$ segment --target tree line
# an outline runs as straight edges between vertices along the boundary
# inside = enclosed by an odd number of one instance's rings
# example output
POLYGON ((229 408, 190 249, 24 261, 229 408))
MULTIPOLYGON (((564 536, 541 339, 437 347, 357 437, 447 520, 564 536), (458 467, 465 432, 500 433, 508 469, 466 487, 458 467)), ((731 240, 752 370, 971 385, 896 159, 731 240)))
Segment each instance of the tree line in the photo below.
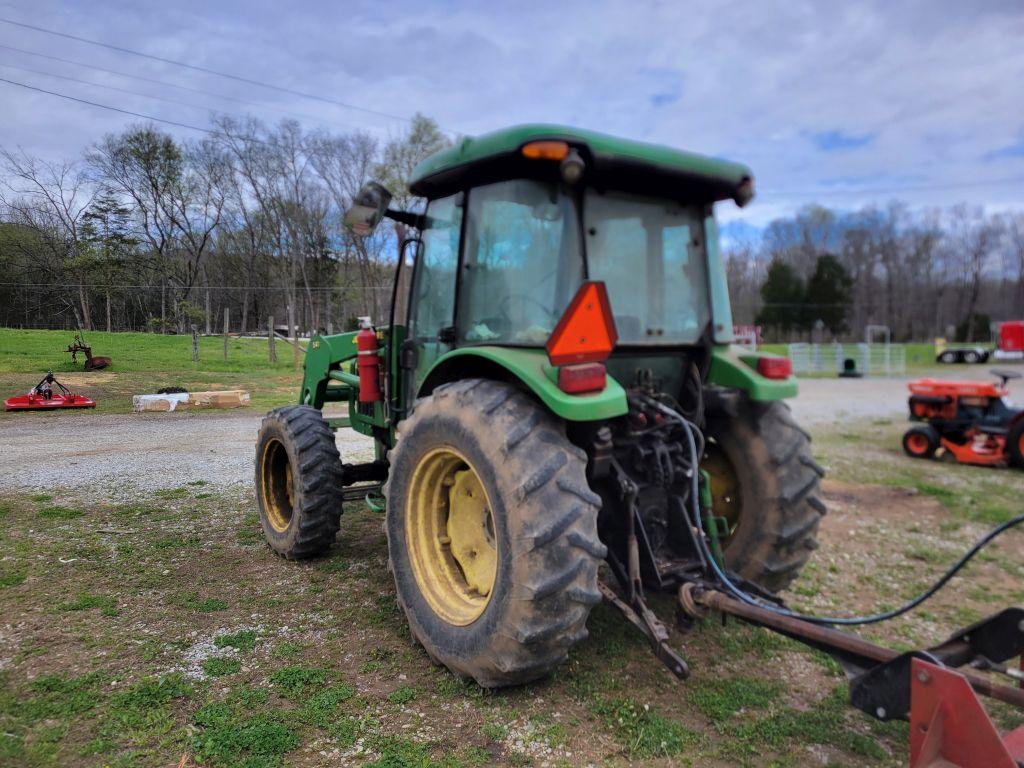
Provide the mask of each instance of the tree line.
MULTIPOLYGON (((50 162, 7 147, 0 152, 0 325, 158 331, 217 330, 227 308, 233 332, 263 331, 270 315, 282 326, 290 313, 301 330, 350 328, 360 314, 382 320, 388 311, 396 242, 403 236, 400 225, 380 228, 372 238, 352 238, 340 220, 359 186, 374 177, 396 192, 395 206, 415 207, 405 184, 417 162, 450 143, 433 120, 418 114, 403 133, 385 142, 363 132, 341 134, 306 130, 291 120, 270 127, 254 119, 214 118, 202 140, 182 141, 151 125, 137 125, 104 137, 77 159, 50 162)), ((951 334, 967 339, 984 338, 990 321, 1024 317, 1024 213, 991 214, 967 205, 920 211, 895 203, 846 212, 813 205, 775 221, 748 239, 727 238, 724 248, 735 321, 763 325, 770 339, 814 337, 860 338, 867 324, 889 325, 895 339, 908 340, 951 334)))
POLYGON ((1024 212, 986 213, 982 208, 963 204, 943 209, 916 211, 897 201, 883 208, 869 206, 848 213, 814 205, 768 224, 761 238, 727 244, 726 264, 736 323, 761 323, 769 339, 784 340, 812 337, 862 340, 865 325, 889 325, 895 340, 924 340, 941 335, 967 341, 987 340, 991 322, 1024 318, 1024 212))
POLYGON ((206 138, 183 142, 151 125, 138 125, 105 137, 75 160, 52 162, 0 147, 0 296, 0 325, 183 332, 196 324, 202 332, 227 309, 235 332, 265 329, 269 315, 280 325, 290 315, 303 331, 353 327, 356 315, 370 315, 378 322, 389 307, 395 231, 382 226, 373 237, 353 238, 342 226, 341 216, 360 186, 374 177, 396 191, 396 205, 410 204, 405 183, 418 161, 450 143, 433 120, 418 114, 403 134, 384 142, 362 131, 342 135, 306 130, 292 120, 270 127, 254 119, 214 118, 206 138))

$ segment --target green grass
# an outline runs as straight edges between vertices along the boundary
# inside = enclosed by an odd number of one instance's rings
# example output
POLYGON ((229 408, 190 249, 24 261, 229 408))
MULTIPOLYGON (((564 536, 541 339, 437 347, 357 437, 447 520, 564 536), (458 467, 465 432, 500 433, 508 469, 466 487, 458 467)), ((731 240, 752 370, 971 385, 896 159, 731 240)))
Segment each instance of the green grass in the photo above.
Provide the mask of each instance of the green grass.
POLYGON ((189 600, 186 604, 192 610, 202 613, 206 613, 224 610, 228 608, 228 603, 222 599, 214 598, 208 598, 201 600, 189 600))
POLYGON ((391 692, 388 696, 388 700, 393 703, 404 704, 409 702, 416 698, 416 691, 413 687, 403 685, 391 692))
POLYGON ((742 710, 754 708, 762 708, 777 700, 782 690, 780 685, 775 682, 741 676, 733 678, 717 678, 701 683, 694 681, 686 690, 686 699, 715 724, 726 724, 731 717, 742 710))
MULTIPOLYGON (((233 338, 229 340, 228 359, 223 359, 223 337, 199 338, 199 363, 192 363, 191 336, 141 333, 119 333, 89 332, 86 337, 95 354, 113 357, 112 366, 97 373, 83 374, 83 357, 73 364, 66 349, 74 334, 68 331, 46 331, 0 328, 0 389, 16 393, 28 391, 47 370, 53 370, 59 380, 77 376, 70 389, 98 400, 97 412, 127 412, 132 410, 132 395, 156 392, 160 387, 179 386, 194 391, 217 389, 244 389, 250 392, 250 408, 260 411, 294 401, 301 378, 301 370, 294 370, 291 347, 283 343, 277 344, 278 363, 269 363, 267 339, 233 338)), ((0 418, 24 418, 24 414, 0 413, 0 418)))
MULTIPOLYGON (((224 360, 222 336, 199 337, 199 364, 193 364, 191 335, 91 331, 84 335, 95 355, 110 356, 114 362, 106 371, 124 372, 183 369, 218 372, 246 372, 258 369, 283 372, 292 370, 291 346, 279 341, 276 345, 278 361, 275 365, 269 362, 268 343, 265 338, 229 338, 228 360, 224 360)), ((73 341, 74 331, 23 330, 0 328, 0 370, 22 373, 51 370, 56 372, 81 371, 84 358, 81 354, 76 365, 65 348, 73 341)))
POLYGON ((276 670, 270 676, 270 681, 275 687, 279 694, 286 698, 293 699, 305 698, 310 692, 323 686, 330 675, 329 670, 318 668, 311 668, 299 666, 287 666, 276 670))
POLYGON ((25 568, 9 564, 5 562, 0 562, 0 588, 4 588, 18 586, 25 582, 27 575, 27 571, 25 568))
POLYGON ((84 611, 97 608, 109 611, 116 609, 117 602, 114 597, 106 595, 98 595, 86 593, 80 593, 75 599, 58 604, 57 610, 61 612, 84 611))
POLYGON ((606 727, 619 737, 630 756, 641 758, 672 757, 700 745, 703 739, 702 735, 677 721, 656 712, 647 705, 642 705, 633 699, 617 699, 598 703, 594 708, 594 712, 601 717, 606 727))
POLYGON ((204 672, 208 675, 214 677, 220 677, 237 673, 241 668, 241 661, 233 658, 221 658, 217 657, 204 660, 201 665, 204 672))
POLYGON ((84 512, 79 509, 63 506, 43 506, 38 509, 38 516, 46 519, 59 520, 69 520, 83 516, 84 512))

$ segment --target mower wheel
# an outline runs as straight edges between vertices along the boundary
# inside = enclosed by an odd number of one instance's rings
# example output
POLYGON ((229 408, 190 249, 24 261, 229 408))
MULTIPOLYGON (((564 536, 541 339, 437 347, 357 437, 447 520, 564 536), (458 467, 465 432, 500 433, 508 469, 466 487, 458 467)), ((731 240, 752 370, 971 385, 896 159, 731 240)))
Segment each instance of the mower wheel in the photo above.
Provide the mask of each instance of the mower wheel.
POLYGON ((903 449, 907 455, 916 458, 933 458, 940 444, 940 437, 937 431, 930 425, 914 426, 906 432, 902 439, 903 449))
POLYGON ((530 397, 509 384, 483 379, 467 379, 440 386, 416 404, 411 416, 402 423, 390 460, 385 531, 398 600, 413 635, 433 661, 488 688, 520 684, 542 677, 565 659, 570 649, 588 635, 585 625, 592 607, 602 600, 596 576, 607 550, 596 534, 600 497, 587 486, 585 452, 568 441, 563 423, 530 397))
POLYGON ((330 548, 339 528, 339 518, 342 511, 343 470, 334 434, 318 409, 304 405, 277 408, 264 417, 257 441, 255 475, 260 519, 266 541, 273 550, 288 559, 303 559, 321 554, 330 548))
POLYGON ((1024 469, 1024 418, 1019 418, 1015 423, 1011 425, 1007 438, 1007 449, 1009 453, 1011 462, 1015 466, 1024 469))
POLYGON ((715 514, 726 517, 731 532, 724 542, 724 554, 728 567, 745 578, 776 592, 785 588, 797 577, 813 550, 817 548, 816 532, 826 508, 819 494, 819 480, 825 471, 812 459, 809 434, 794 421, 788 405, 780 401, 769 403, 743 401, 735 415, 715 414, 710 416, 708 426, 709 441, 702 466, 709 473, 715 514))

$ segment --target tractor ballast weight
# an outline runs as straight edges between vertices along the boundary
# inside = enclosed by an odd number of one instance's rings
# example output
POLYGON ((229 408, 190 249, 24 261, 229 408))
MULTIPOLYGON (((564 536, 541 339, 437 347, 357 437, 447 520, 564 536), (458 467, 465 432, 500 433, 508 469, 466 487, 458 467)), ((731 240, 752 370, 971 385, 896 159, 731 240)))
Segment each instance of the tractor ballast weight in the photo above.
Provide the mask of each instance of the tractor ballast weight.
MULTIPOLYGON (((808 434, 797 425, 784 401, 798 391, 788 360, 732 346, 733 325, 713 206, 728 199, 742 206, 754 195, 751 172, 738 164, 590 132, 541 125, 512 128, 465 140, 424 160, 413 173, 409 190, 428 201, 424 213, 391 210, 391 194, 377 183, 364 186, 344 219, 354 233, 364 236, 389 217, 416 233, 400 244, 390 319, 376 328, 310 339, 298 404, 274 411, 265 419, 257 445, 256 480, 261 519, 269 545, 284 557, 309 557, 330 547, 344 502, 384 496, 390 570, 412 634, 432 659, 486 687, 521 684, 548 674, 586 634, 588 612, 601 600, 612 603, 646 636, 658 658, 679 678, 688 676, 687 662, 670 646, 668 630, 646 604, 645 594, 677 594, 684 624, 714 610, 788 635, 835 655, 851 674, 854 703, 877 718, 910 716, 910 662, 896 652, 786 612, 778 593, 794 580, 813 551, 824 506, 808 434), (350 428, 375 440, 376 460, 356 465, 341 463, 331 429, 350 428), (347 416, 325 417, 321 409, 328 403, 347 403, 347 416), (886 700, 885 711, 859 704, 886 700), (363 391, 367 381, 379 383, 379 393, 363 391)), ((920 653, 951 668, 979 661, 974 647, 947 653, 947 644, 920 653)), ((972 679, 973 689, 1024 704, 1021 692, 972 679)), ((1024 649, 1024 630, 999 649, 1006 659, 1024 649)))

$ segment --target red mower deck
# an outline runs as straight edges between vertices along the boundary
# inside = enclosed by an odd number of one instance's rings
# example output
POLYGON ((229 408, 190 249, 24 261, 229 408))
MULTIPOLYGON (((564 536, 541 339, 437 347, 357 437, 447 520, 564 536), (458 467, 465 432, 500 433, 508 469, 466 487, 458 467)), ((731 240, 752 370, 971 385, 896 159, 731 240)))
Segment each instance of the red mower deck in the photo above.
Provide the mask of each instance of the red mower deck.
POLYGON ((93 399, 73 393, 69 390, 54 377, 52 372, 48 372, 42 380, 25 395, 14 396, 5 400, 4 406, 6 411, 43 411, 63 409, 92 408, 96 407, 96 403, 93 399), (51 385, 55 385, 58 390, 56 393, 51 385))

